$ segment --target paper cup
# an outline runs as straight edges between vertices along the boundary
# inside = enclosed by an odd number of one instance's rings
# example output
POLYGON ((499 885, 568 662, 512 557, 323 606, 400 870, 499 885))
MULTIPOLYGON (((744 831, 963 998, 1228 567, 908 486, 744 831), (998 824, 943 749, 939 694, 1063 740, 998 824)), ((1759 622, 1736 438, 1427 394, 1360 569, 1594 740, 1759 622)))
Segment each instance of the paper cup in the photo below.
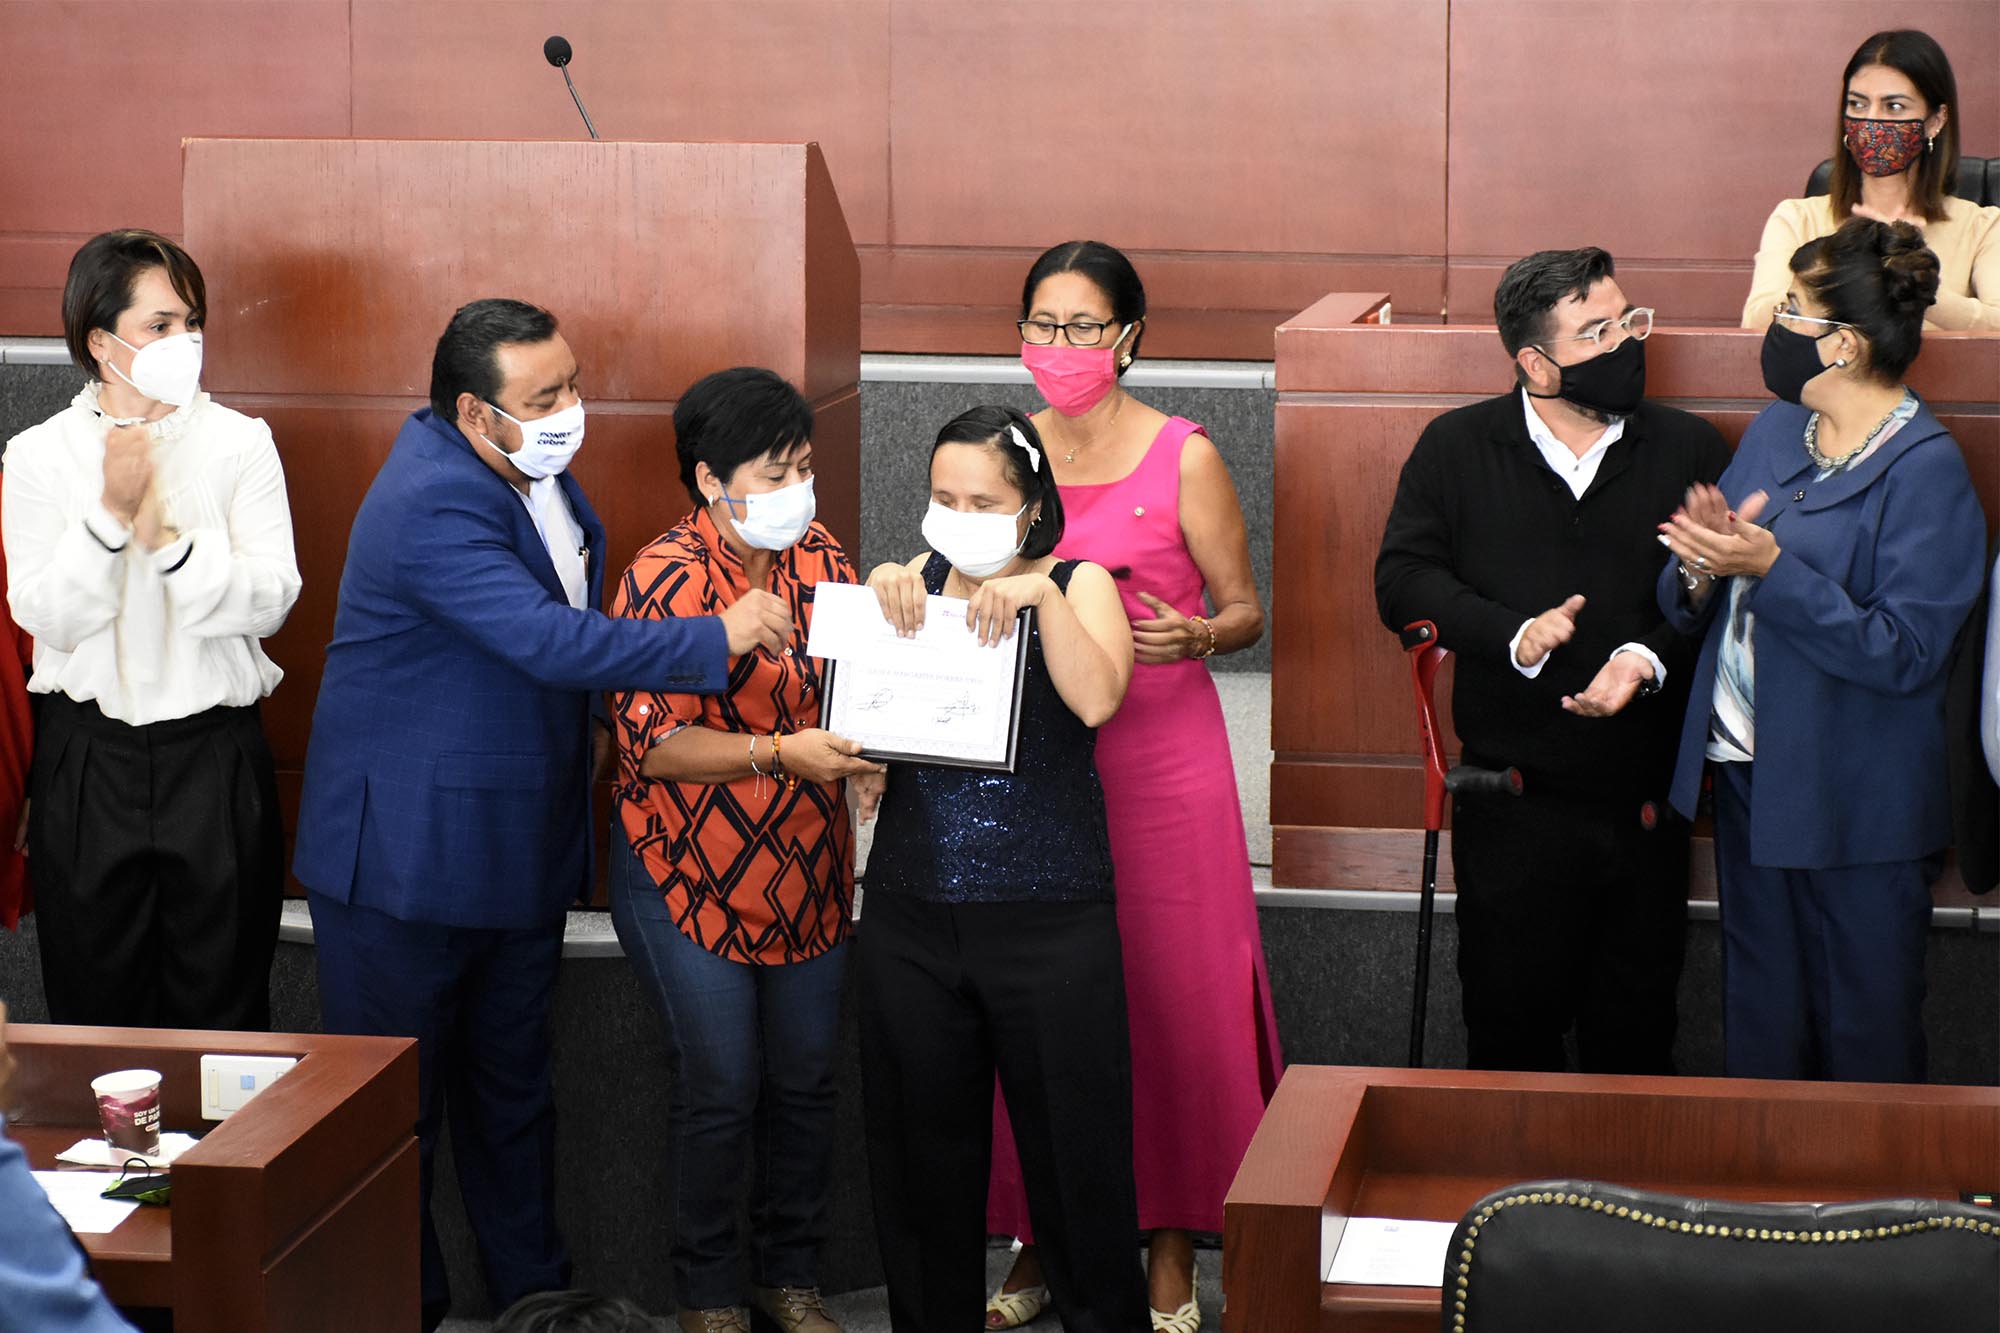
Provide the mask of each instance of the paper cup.
POLYGON ((162 1075, 155 1070, 132 1069, 108 1073, 93 1080, 91 1086, 96 1097, 103 1133, 113 1151, 151 1156, 157 1154, 160 1144, 160 1102, 162 1075))

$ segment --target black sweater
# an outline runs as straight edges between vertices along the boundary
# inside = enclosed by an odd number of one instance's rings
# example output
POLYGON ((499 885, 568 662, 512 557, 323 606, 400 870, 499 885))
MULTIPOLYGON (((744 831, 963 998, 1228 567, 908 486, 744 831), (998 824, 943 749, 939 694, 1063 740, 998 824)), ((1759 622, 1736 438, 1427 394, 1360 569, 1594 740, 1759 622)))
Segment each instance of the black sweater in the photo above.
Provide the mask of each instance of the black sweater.
POLYGON ((1456 655, 1453 717, 1469 763, 1519 766, 1535 792, 1600 795, 1615 802, 1664 796, 1686 703, 1695 645, 1666 626, 1655 600, 1655 584, 1667 555, 1655 528, 1678 507, 1691 483, 1716 480, 1729 460, 1729 449, 1713 425, 1686 412, 1645 401, 1609 450, 1581 501, 1547 464, 1528 435, 1519 391, 1445 413, 1427 426, 1402 471, 1375 570, 1378 609, 1391 630, 1425 618, 1437 624, 1441 643, 1456 655), (1560 699, 1583 690, 1621 643, 1643 642, 1668 669, 1665 690, 1635 700, 1612 719, 1587 719, 1563 711, 1560 699), (1556 650, 1532 681, 1513 667, 1507 647, 1523 623, 1580 592, 1586 600, 1571 641, 1556 650))

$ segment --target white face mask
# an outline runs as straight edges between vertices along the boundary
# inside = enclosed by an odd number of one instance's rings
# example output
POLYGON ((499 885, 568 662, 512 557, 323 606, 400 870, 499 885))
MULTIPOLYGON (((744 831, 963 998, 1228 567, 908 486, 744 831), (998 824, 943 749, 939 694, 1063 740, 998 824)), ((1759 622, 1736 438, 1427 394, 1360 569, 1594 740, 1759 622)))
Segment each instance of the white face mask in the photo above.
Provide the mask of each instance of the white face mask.
POLYGON ((962 512, 950 509, 932 500, 922 525, 922 534, 932 550, 945 557, 954 568, 969 578, 985 578, 998 572, 1017 556, 1025 542, 1025 533, 1016 533, 1016 523, 1027 504, 1012 514, 962 512))
POLYGON ((737 501, 725 492, 712 502, 728 505, 735 530, 745 543, 755 548, 776 551, 790 547, 805 534, 817 513, 813 479, 809 478, 802 482, 770 492, 754 492, 737 501))
POLYGON ((148 399, 179 407, 191 402, 198 391, 202 368, 202 336, 198 331, 164 336, 136 349, 112 332, 111 337, 135 353, 130 374, 123 372, 107 359, 104 364, 129 385, 148 399))
MULTIPOLYGON (((522 421, 491 403, 492 409, 516 424, 522 435, 522 447, 506 456, 515 468, 531 479, 542 480, 564 471, 583 442, 585 431, 585 412, 581 398, 569 407, 531 421, 522 421)), ((488 441, 495 449, 500 446, 488 441)))

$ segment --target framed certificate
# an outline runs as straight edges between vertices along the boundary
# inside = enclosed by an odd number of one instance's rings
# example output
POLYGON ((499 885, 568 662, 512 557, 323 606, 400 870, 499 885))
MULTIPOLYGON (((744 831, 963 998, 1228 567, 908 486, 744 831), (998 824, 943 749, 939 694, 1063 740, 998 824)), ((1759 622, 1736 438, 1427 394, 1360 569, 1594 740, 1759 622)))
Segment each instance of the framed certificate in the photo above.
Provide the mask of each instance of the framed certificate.
POLYGON ((883 615, 873 590, 860 585, 823 583, 816 586, 808 653, 825 661, 821 727, 862 744, 864 757, 880 762, 910 762, 1014 772, 1032 609, 1022 610, 1012 635, 997 645, 982 646, 966 626, 966 600, 930 595, 922 629, 912 638, 899 637, 883 615))

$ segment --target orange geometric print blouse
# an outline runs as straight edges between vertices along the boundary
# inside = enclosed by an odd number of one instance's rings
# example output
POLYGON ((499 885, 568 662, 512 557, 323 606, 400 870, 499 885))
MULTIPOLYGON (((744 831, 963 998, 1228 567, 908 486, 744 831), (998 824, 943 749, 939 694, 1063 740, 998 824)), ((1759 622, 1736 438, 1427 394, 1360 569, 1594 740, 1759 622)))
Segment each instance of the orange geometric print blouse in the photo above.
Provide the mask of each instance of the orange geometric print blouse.
MULTIPOLYGON (((845 938, 849 927, 854 852, 843 783, 784 785, 750 775, 722 785, 643 777, 639 767, 648 750, 684 726, 700 726, 744 736, 783 734, 820 725, 819 673, 805 651, 815 585, 821 581, 857 582, 854 568, 833 536, 816 521, 801 540, 774 557, 768 590, 789 604, 795 634, 788 650, 777 657, 762 649, 732 660, 727 694, 703 695, 625 691, 609 698, 619 747, 618 813, 624 831, 657 885, 681 933, 721 958, 752 964, 782 964, 817 958, 845 938)), ((617 585, 612 614, 640 618, 719 615, 748 590, 744 565, 718 534, 710 515, 702 509, 640 551, 617 585)))

